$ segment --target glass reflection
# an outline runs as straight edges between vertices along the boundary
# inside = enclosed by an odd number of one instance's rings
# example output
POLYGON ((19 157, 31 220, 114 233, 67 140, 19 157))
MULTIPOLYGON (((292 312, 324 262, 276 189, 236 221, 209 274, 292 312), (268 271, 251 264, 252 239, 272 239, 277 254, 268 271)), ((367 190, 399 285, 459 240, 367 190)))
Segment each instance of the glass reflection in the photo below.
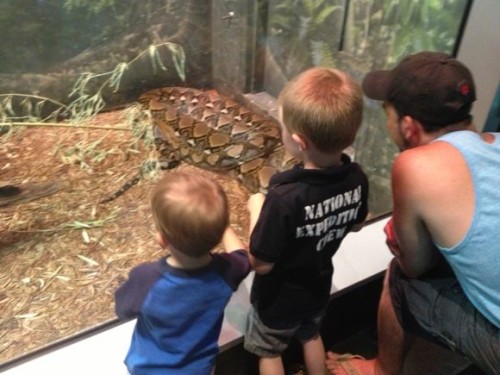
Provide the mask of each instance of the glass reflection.
MULTIPOLYGON (((462 22, 470 5, 468 0, 421 1, 391 0, 279 0, 257 1, 215 0, 211 2, 171 0, 126 1, 122 0, 3 0, 0 4, 0 152, 0 181, 24 182, 50 177, 39 176, 16 157, 31 152, 29 147, 17 150, 23 137, 18 135, 22 124, 45 131, 48 138, 55 137, 50 124, 75 123, 100 111, 121 108, 134 102, 144 91, 165 86, 179 86, 216 90, 237 100, 248 99, 275 114, 274 99, 288 79, 310 66, 325 65, 345 70, 359 80, 370 70, 390 67, 404 55, 422 50, 454 51, 462 22)), ((34 202, 29 205, 0 208, 0 261, 3 266, 0 272, 0 307, 4 313, 0 318, 0 363, 113 319, 112 293, 119 280, 142 256, 151 257, 145 250, 126 252, 136 239, 127 237, 107 242, 106 234, 117 230, 118 218, 130 207, 118 207, 116 211, 93 204, 84 205, 84 195, 74 195, 72 204, 64 208, 66 216, 52 222, 46 219, 56 204, 50 201, 39 206, 34 202), (76 221, 83 225, 67 236, 59 227, 76 221), (73 309, 82 320, 65 316, 73 309), (65 245, 74 243, 78 249, 73 253, 65 245), (96 253, 98 249, 107 252, 108 259, 96 253), (112 230, 98 223, 115 225, 112 230), (103 302, 107 307, 98 309, 97 304, 103 302), (40 305, 47 306, 46 310, 35 310, 40 305), (79 261, 78 265, 69 264, 71 259, 79 261)), ((354 145, 355 158, 369 174, 371 187, 370 206, 374 217, 391 211, 389 171, 396 150, 385 132, 384 116, 377 103, 366 100, 363 126, 354 145)), ((62 167, 66 173, 84 169, 88 174, 80 180, 82 193, 91 189, 93 163, 108 163, 110 173, 116 160, 98 148, 101 140, 76 130, 71 144, 53 144, 59 159, 72 160, 62 167)), ((116 181, 103 179, 94 184, 110 185, 116 181)), ((147 209, 134 211, 137 216, 149 214, 147 209)), ((147 249, 152 246, 145 241, 137 247, 147 249)), ((147 227, 141 235, 150 238, 147 227)), ((126 154, 133 159, 136 149, 126 154)))

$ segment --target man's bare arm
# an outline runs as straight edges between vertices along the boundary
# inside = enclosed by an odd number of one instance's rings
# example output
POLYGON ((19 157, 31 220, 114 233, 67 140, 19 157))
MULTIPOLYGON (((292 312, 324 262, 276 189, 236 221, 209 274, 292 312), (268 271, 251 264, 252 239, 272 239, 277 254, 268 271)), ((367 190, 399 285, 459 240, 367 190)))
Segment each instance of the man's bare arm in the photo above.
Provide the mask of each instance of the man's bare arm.
POLYGON ((421 157, 422 153, 417 150, 408 150, 399 155, 394 162, 392 172, 392 183, 394 204, 393 215, 394 232, 399 250, 398 260, 403 271, 410 277, 417 277, 429 270, 435 265, 438 258, 438 252, 433 243, 421 215, 423 205, 428 204, 426 195, 428 187, 432 182, 425 168, 427 160, 421 157))

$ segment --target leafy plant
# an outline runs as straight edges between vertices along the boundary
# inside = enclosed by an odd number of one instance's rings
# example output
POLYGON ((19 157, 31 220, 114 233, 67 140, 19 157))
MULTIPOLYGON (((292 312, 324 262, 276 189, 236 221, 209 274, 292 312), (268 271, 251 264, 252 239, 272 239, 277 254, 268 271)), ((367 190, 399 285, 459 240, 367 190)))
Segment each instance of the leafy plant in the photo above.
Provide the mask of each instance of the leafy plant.
POLYGON ((127 64, 123 62, 117 65, 113 71, 98 74, 94 73, 83 73, 74 85, 69 97, 77 97, 74 101, 70 103, 66 110, 69 114, 70 118, 77 121, 89 117, 98 113, 105 107, 105 102, 102 95, 103 90, 107 87, 111 88, 115 93, 119 90, 121 80, 126 73, 130 66, 144 55, 148 54, 151 62, 153 71, 155 72, 160 69, 166 72, 167 68, 162 60, 159 50, 160 47, 166 47, 171 52, 174 66, 179 77, 184 81, 185 79, 185 54, 183 48, 176 44, 167 42, 157 45, 151 45, 147 50, 142 52, 127 64), (91 82, 101 78, 105 77, 97 90, 89 89, 91 82))
POLYGON ((424 50, 442 51, 443 52, 452 53, 463 12, 468 0, 427 0, 420 3, 408 2, 400 0, 396 1, 392 1, 390 8, 387 12, 388 16, 383 18, 383 22, 394 26, 394 30, 391 35, 391 44, 388 53, 388 60, 391 64, 399 60, 405 55, 424 50))
POLYGON ((335 38, 332 34, 332 30, 338 30, 339 21, 342 14, 343 8, 340 1, 312 0, 283 0, 281 1, 270 1, 270 13, 268 31, 269 38, 277 59, 282 61, 281 65, 285 68, 286 75, 291 77, 307 66, 332 63, 332 54, 335 38))
POLYGON ((159 52, 159 47, 166 47, 171 53, 176 72, 181 79, 185 81, 185 55, 182 47, 172 43, 163 43, 158 45, 153 45, 138 55, 132 60, 127 63, 123 62, 117 65, 112 71, 101 73, 86 72, 80 75, 68 96, 76 98, 68 105, 61 103, 49 98, 31 95, 11 93, 7 94, 0 94, 0 126, 23 126, 32 124, 41 125, 47 121, 54 120, 60 116, 68 118, 70 122, 75 123, 95 115, 105 107, 105 101, 102 94, 105 88, 111 88, 114 93, 120 89, 120 82, 132 64, 144 55, 149 55, 153 71, 162 70, 167 70, 159 52), (49 105, 55 108, 49 115, 44 117, 41 115, 43 107, 49 105), (99 86, 95 90, 91 84, 95 81, 99 81, 99 86))
MULTIPOLYGON (((365 60, 368 64, 358 64, 360 68, 368 70, 392 65, 403 56, 421 50, 434 50, 452 53, 462 14, 468 0, 424 0, 417 2, 405 0, 352 0, 348 2, 348 9, 343 6, 344 2, 319 0, 278 0, 263 3, 269 3, 269 23, 268 38, 274 55, 289 77, 312 65, 339 66, 345 68, 341 60, 348 54, 352 63, 357 59, 365 60), (340 29, 345 18, 344 30, 340 29)), ((350 72, 356 76, 360 72, 350 72)))
MULTIPOLYGON (((8 94, 0 95, 0 130, 2 134, 11 131, 14 126, 72 126, 94 128, 90 125, 82 125, 82 122, 96 115, 104 108, 105 104, 102 93, 105 88, 110 88, 115 92, 119 91, 121 81, 133 63, 145 55, 149 56, 153 71, 162 70, 167 70, 159 52, 159 47, 166 47, 171 53, 175 69, 181 79, 185 80, 185 55, 182 47, 172 43, 164 43, 157 45, 153 45, 141 53, 128 63, 119 63, 113 71, 102 73, 83 73, 75 83, 69 95, 76 98, 68 105, 47 98, 34 95, 8 94), (42 116, 42 108, 47 105, 57 108, 47 116, 42 116), (48 122, 56 121, 59 116, 67 117, 69 122, 48 122), (91 83, 95 80, 100 83, 96 90, 91 83), (23 113, 16 113, 15 108, 23 113)), ((100 140, 96 140, 92 142, 83 141, 63 151, 63 162, 71 164, 79 164, 81 168, 92 170, 91 163, 99 163, 107 157, 108 152, 99 148, 100 140)), ((144 121, 144 115, 137 105, 132 105, 126 110, 127 128, 114 126, 108 128, 114 130, 128 130, 133 132, 134 140, 131 146, 131 151, 137 148, 136 142, 140 140, 149 148, 154 149, 154 135, 148 121, 144 121)), ((144 161, 141 172, 145 176, 155 176, 161 167, 154 159, 144 161)))

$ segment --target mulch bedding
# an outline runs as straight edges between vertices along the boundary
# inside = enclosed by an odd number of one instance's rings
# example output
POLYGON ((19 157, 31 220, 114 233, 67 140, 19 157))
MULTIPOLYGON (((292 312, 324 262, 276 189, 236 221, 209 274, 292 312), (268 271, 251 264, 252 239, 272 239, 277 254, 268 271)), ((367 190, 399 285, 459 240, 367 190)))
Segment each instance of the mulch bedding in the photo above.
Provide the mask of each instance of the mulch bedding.
MULTIPOLYGON (((136 174, 141 164, 153 151, 126 129, 123 110, 99 115, 87 123, 71 127, 54 127, 38 126, 19 128, 0 137, 0 182, 21 186, 32 183, 57 181, 63 184, 63 189, 54 194, 31 201, 0 208, 0 327, 0 364, 111 320, 115 319, 113 292, 134 265, 163 256, 165 252, 154 242, 154 231, 149 204, 149 194, 157 178, 147 178, 118 198, 106 204, 99 204, 100 200, 116 190, 125 182, 136 174)), ((248 217, 245 206, 250 192, 229 176, 205 171, 189 165, 181 164, 178 169, 204 173, 220 182, 227 192, 231 207, 231 221, 233 227, 243 240, 247 241, 248 217)))

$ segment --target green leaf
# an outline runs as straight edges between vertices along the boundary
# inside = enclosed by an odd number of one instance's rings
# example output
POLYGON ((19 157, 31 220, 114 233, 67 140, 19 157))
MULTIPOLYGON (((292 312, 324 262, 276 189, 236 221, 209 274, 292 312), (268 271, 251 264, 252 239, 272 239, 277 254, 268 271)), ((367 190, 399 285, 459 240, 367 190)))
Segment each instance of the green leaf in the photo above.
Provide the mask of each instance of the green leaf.
POLYGON ((340 6, 331 6, 324 9, 319 13, 315 19, 315 23, 320 25, 325 22, 325 21, 329 15, 331 15, 334 11, 338 10, 342 11, 344 7, 340 6))
POLYGON ((176 71, 182 81, 185 81, 185 61, 186 59, 184 50, 180 45, 171 43, 168 43, 167 46, 172 53, 173 55, 173 60, 176 71))

